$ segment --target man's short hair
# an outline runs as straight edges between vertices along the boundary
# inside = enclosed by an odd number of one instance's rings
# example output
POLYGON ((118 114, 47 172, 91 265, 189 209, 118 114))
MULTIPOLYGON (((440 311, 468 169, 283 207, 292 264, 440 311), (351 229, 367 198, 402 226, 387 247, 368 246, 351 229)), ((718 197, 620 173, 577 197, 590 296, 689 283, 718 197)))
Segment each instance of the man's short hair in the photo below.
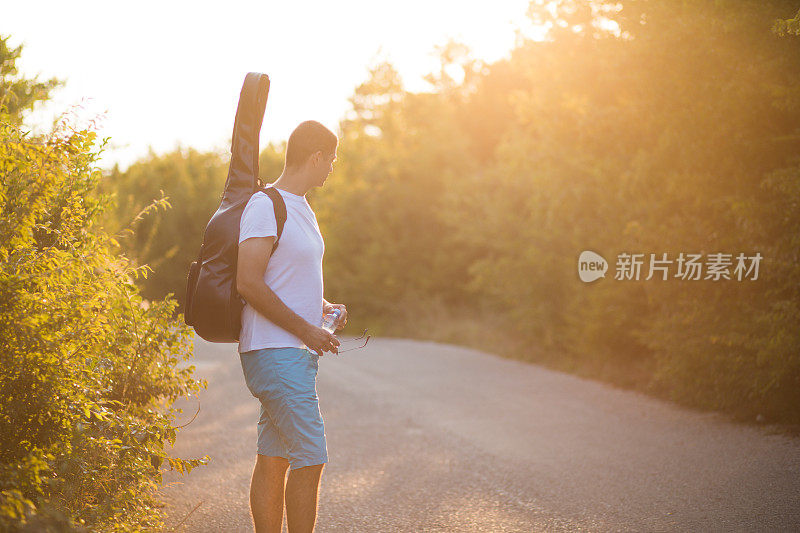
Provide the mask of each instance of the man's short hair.
POLYGON ((296 127, 289 137, 286 150, 286 167, 295 167, 304 164, 313 153, 320 151, 327 155, 333 154, 337 146, 338 142, 337 136, 322 124, 316 121, 310 120, 303 122, 296 127))

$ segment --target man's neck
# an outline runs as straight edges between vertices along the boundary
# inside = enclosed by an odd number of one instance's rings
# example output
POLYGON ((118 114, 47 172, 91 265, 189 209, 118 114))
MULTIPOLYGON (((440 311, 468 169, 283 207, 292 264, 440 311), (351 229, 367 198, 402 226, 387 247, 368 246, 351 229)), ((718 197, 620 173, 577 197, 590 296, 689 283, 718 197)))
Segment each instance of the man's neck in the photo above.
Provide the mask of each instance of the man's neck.
POLYGON ((280 177, 272 185, 277 188, 299 196, 304 196, 310 189, 306 181, 303 176, 297 173, 288 172, 284 170, 280 177))

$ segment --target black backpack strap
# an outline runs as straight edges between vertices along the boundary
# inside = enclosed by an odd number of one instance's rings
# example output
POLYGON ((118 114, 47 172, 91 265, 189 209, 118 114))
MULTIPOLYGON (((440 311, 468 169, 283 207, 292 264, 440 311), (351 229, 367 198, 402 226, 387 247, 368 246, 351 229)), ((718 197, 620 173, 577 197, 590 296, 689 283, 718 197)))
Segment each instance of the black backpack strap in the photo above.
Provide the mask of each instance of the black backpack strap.
POLYGON ((272 250, 272 254, 277 247, 287 218, 286 206, 284 200, 279 192, 272 186, 261 189, 264 192, 272 199, 277 226, 277 237, 272 250))

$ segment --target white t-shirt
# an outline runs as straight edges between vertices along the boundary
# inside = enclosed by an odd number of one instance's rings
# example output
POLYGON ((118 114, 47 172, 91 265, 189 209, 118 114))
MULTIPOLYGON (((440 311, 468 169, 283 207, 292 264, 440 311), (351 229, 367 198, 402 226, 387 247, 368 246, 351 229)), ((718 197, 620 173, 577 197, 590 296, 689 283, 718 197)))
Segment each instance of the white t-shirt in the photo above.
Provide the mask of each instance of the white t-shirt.
MULTIPOLYGON (((286 203, 287 218, 278 247, 269 259, 264 278, 265 283, 289 308, 311 324, 320 326, 322 321, 323 278, 322 267, 324 244, 315 215, 305 197, 277 189, 286 203)), ((256 349, 276 347, 306 347, 301 339, 272 322, 246 303, 242 315, 242 326, 238 351, 241 353, 256 349)), ((266 193, 257 192, 250 198, 241 216, 239 243, 253 237, 277 236, 277 227, 272 200, 266 193)))

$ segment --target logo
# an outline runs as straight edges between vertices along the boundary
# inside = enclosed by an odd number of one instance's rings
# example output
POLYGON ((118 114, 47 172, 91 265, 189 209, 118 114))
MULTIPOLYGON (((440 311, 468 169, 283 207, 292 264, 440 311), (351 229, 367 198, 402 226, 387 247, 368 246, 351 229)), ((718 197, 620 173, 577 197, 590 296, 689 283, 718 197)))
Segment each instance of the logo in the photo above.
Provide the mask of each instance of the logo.
POLYGON ((584 282, 592 282, 604 276, 608 269, 608 262, 601 256, 594 252, 586 250, 580 254, 578 262, 578 272, 580 279, 584 282))
MULTIPOLYGON (((614 280, 625 281, 639 281, 646 273, 645 281, 655 279, 665 281, 672 278, 691 281, 704 280, 716 281, 727 280, 741 281, 746 280, 755 281, 759 279, 759 268, 763 257, 758 251, 749 256, 743 252, 737 254, 720 252, 705 254, 680 252, 673 260, 668 253, 661 253, 659 258, 656 253, 632 253, 622 252, 617 255, 614 280)), ((588 283, 604 277, 609 267, 607 261, 597 253, 587 250, 580 253, 578 261, 578 273, 581 281, 588 283)))

